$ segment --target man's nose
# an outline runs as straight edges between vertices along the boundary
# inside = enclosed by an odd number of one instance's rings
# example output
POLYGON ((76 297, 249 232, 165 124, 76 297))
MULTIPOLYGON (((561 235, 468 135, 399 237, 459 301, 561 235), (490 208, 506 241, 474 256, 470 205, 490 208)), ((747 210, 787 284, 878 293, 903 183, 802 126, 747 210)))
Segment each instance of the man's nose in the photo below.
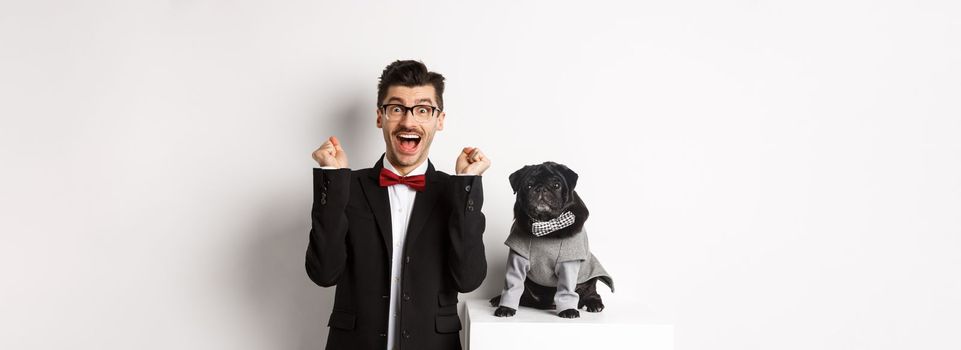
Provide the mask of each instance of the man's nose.
POLYGON ((401 125, 409 126, 412 127, 417 125, 417 121, 416 123, 413 113, 413 110, 407 110, 403 117, 400 118, 399 123, 401 125))

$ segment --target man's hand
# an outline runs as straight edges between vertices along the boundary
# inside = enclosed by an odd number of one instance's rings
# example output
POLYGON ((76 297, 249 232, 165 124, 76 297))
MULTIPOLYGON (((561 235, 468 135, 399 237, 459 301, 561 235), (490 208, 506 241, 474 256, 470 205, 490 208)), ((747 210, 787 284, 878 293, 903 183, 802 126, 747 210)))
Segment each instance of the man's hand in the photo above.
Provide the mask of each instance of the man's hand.
POLYGON ((459 155, 455 166, 456 174, 461 175, 481 175, 491 164, 489 159, 481 152, 479 148, 471 147, 465 147, 459 155))
POLYGON ((343 150, 339 141, 336 137, 332 136, 316 150, 312 154, 313 159, 322 167, 329 166, 339 168, 348 168, 348 160, 345 151, 343 150))

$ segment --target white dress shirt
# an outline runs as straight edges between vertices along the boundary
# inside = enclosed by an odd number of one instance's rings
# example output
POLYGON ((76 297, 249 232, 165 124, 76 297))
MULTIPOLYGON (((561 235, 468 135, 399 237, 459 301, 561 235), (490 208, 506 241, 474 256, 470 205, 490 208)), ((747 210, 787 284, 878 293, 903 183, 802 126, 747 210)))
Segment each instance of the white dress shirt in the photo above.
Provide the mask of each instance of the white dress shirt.
MULTIPOLYGON (((408 225, 417 192, 406 185, 399 184, 388 186, 387 189, 391 213, 391 223, 393 243, 391 263, 390 298, 387 339, 387 350, 396 349, 398 319, 398 312, 400 300, 400 289, 401 273, 403 264, 394 262, 401 262, 402 258, 408 225)), ((428 166, 427 160, 404 176, 424 175, 428 166)), ((393 165, 384 156, 383 168, 400 175, 393 165)))

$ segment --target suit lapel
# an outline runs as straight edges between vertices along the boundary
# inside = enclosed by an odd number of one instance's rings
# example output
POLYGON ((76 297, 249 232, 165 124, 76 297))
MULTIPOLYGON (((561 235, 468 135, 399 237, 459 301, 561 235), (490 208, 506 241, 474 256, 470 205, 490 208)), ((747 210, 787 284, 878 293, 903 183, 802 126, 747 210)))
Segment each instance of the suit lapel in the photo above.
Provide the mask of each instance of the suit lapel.
POLYGON ((409 222, 405 241, 407 245, 412 245, 422 230, 430 215, 441 191, 436 173, 433 165, 428 159, 428 167, 425 173, 425 178, 427 185, 423 191, 416 194, 414 204, 409 222))
POLYGON ((393 245, 390 206, 386 187, 379 186, 379 175, 383 166, 384 157, 382 156, 369 173, 367 179, 360 179, 361 184, 369 205, 372 210, 379 230, 384 242, 388 258, 392 256, 392 249, 393 245))

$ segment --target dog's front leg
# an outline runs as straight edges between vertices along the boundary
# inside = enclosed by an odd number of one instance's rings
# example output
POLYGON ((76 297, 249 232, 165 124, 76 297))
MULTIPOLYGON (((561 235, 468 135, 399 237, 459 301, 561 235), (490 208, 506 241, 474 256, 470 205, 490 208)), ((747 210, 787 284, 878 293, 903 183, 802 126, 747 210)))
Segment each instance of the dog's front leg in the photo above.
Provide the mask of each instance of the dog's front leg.
POLYGON ((570 260, 556 263, 555 272, 558 279, 557 290, 554 297, 554 301, 557 310, 561 310, 558 314, 559 317, 566 318, 579 318, 579 313, 577 306, 580 297, 576 292, 577 279, 581 263, 581 260, 570 260))
POLYGON ((495 311, 495 316, 502 317, 509 317, 514 315, 519 306, 520 300, 524 290, 524 282, 530 267, 530 261, 526 258, 518 254, 514 250, 510 250, 508 257, 507 269, 505 279, 505 288, 501 295, 499 307, 495 311))

